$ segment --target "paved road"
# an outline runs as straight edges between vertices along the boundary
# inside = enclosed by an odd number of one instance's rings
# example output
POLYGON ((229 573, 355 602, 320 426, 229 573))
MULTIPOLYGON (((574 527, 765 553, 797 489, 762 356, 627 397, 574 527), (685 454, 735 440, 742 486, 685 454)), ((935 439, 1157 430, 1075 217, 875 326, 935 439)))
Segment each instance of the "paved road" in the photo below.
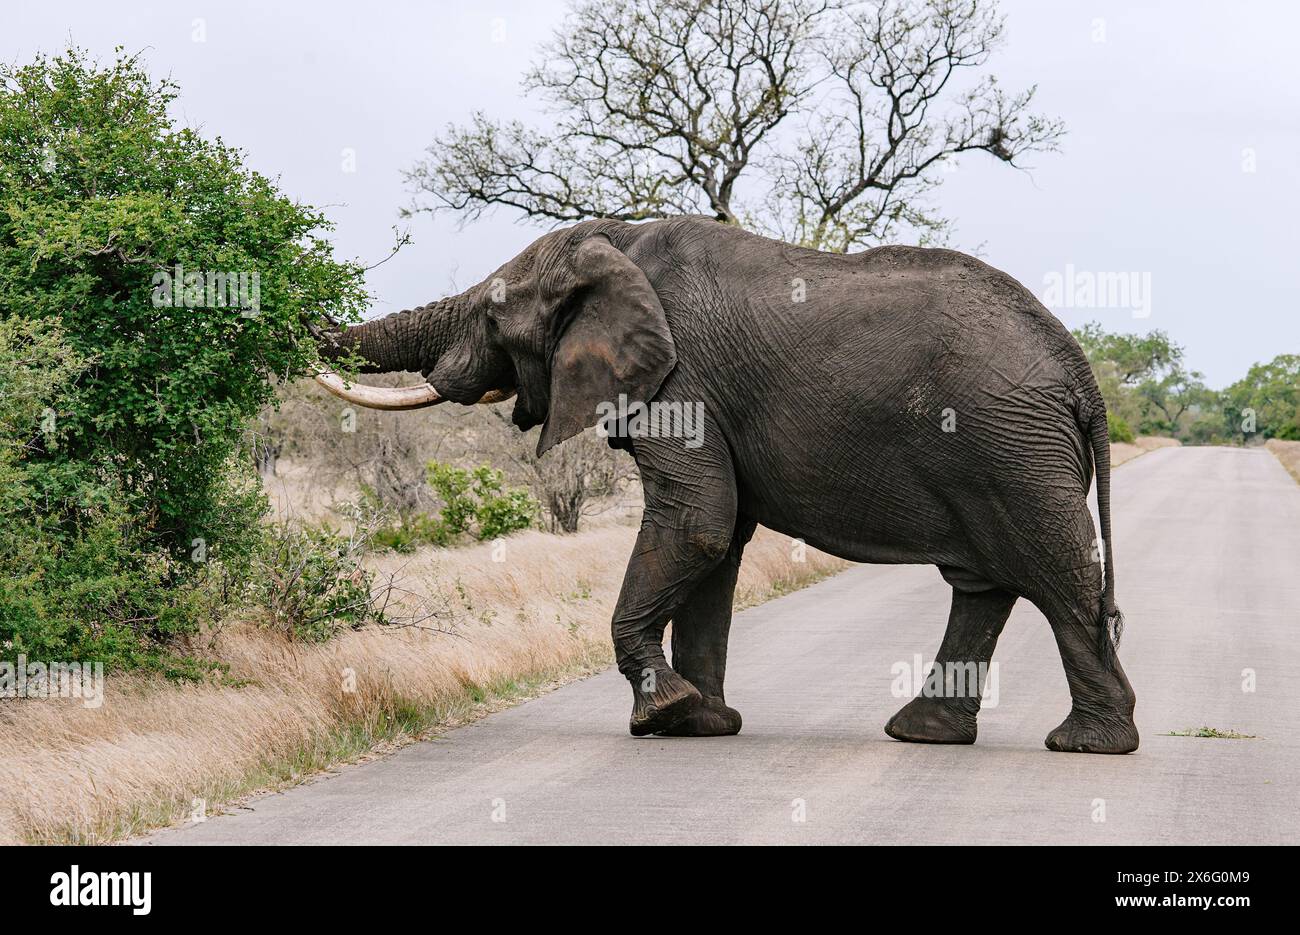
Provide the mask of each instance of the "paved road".
POLYGON ((1127 757, 1053 754, 1041 742, 1068 710, 1067 688, 1048 625, 1033 606, 1020 601, 997 649, 999 704, 981 715, 979 743, 972 747, 919 746, 891 741, 881 727, 902 701, 891 695, 891 664, 936 651, 946 617, 949 591, 931 567, 863 567, 740 615, 734 626, 727 697, 746 717, 741 736, 723 739, 633 739, 625 733, 630 693, 616 672, 600 675, 386 758, 253 803, 249 809, 155 836, 150 843, 812 843, 1300 843, 1300 486, 1263 450, 1162 449, 1118 469, 1114 485, 1119 596, 1128 620, 1122 657, 1137 693, 1142 749, 1127 757), (1194 739, 1161 734, 1204 725, 1259 735, 1251 740, 1194 739), (1255 670, 1256 689, 1242 691, 1245 669, 1255 670))

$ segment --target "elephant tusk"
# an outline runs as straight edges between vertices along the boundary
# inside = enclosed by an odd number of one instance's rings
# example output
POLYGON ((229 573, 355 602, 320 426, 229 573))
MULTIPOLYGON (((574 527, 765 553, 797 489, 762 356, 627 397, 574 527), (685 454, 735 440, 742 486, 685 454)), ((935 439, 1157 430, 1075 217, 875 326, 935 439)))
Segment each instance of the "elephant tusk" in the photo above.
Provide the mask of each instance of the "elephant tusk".
MULTIPOLYGON (((314 379, 331 393, 349 402, 369 408, 390 411, 399 411, 420 409, 446 401, 430 384, 392 388, 366 386, 347 382, 336 373, 329 371, 315 373, 314 379)), ((479 400, 478 404, 492 404, 512 398, 516 390, 490 390, 479 400)))
POLYGON ((509 390, 491 390, 478 400, 478 405, 498 403, 513 398, 517 392, 514 388, 509 390))
POLYGON ((400 411, 422 408, 440 403, 443 399, 432 386, 427 383, 415 386, 392 388, 367 386, 346 382, 337 374, 329 371, 315 373, 314 379, 328 391, 346 401, 370 408, 389 411, 400 411))

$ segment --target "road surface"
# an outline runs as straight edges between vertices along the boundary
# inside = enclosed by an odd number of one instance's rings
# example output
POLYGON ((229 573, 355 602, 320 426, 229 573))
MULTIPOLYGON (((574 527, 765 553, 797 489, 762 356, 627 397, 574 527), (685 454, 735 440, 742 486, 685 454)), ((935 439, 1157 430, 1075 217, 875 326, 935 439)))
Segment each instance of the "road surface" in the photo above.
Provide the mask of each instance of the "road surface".
POLYGON ((251 803, 249 808, 154 835, 148 844, 525 843, 1042 843, 1121 844, 1300 843, 1300 488, 1266 450, 1158 449, 1116 470, 1114 481, 1118 594, 1127 619, 1122 658, 1138 696, 1139 752, 1121 757, 1050 753, 1042 740, 1069 710, 1062 666, 1045 619, 1026 601, 1019 602, 998 646, 998 704, 981 714, 978 744, 962 747, 911 745, 887 739, 881 727, 904 700, 891 694, 892 666, 934 656, 945 624, 950 592, 933 568, 864 566, 739 615, 733 627, 727 698, 746 718, 740 736, 720 739, 634 739, 625 732, 631 694, 617 672, 608 672, 381 759, 251 803), (1205 726, 1255 735, 1256 739, 1199 739, 1165 734, 1205 726))

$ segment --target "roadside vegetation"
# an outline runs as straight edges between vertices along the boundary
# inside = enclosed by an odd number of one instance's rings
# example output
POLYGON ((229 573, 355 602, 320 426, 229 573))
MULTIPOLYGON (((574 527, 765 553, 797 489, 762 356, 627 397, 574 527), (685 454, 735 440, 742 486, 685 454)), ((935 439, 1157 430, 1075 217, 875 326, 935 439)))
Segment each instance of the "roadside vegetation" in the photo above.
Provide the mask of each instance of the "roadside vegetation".
POLYGON ((1273 438, 1266 443, 1266 448, 1274 454, 1296 481, 1300 484, 1300 441, 1292 441, 1273 438))
POLYGON ((1257 739, 1256 735, 1245 734, 1232 730, 1226 730, 1203 726, 1195 729, 1169 731, 1163 736, 1196 738, 1201 739, 1229 739, 1233 740, 1248 739, 1257 739))
POLYGON ((0 643, 6 657, 101 660, 112 669, 144 668, 193 677, 204 667, 191 642, 248 597, 252 569, 265 559, 265 498, 243 448, 249 422, 274 398, 273 375, 301 373, 315 356, 306 326, 332 315, 354 320, 366 303, 360 267, 333 259, 325 217, 284 197, 270 180, 243 167, 241 152, 174 124, 168 112, 177 90, 169 81, 153 81, 136 59, 125 55, 102 67, 76 49, 20 67, 0 66, 0 427, 0 538, 0 643))
MULTIPOLYGON (((171 685, 143 672, 108 679, 102 705, 91 709, 75 701, 0 702, 0 742, 8 752, 0 761, 0 842, 109 842, 177 821, 210 815, 246 794, 302 781, 320 771, 456 725, 604 668, 613 660, 607 627, 636 531, 634 515, 618 522, 612 517, 568 537, 529 529, 506 540, 504 556, 491 541, 449 550, 426 547, 407 556, 391 552, 369 557, 376 575, 395 579, 400 599, 422 607, 437 601, 439 614, 419 625, 346 628, 328 640, 296 640, 255 625, 231 622, 210 636, 209 656, 221 663, 220 675, 171 685)), ((796 561, 788 538, 761 529, 746 552, 736 596, 737 606, 749 606, 812 583, 850 564, 810 549, 796 561)))

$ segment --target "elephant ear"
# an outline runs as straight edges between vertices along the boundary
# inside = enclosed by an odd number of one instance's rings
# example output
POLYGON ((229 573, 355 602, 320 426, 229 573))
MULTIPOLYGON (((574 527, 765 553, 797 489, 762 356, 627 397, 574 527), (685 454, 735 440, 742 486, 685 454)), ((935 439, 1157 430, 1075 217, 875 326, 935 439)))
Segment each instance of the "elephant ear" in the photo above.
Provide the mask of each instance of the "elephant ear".
POLYGON ((572 288, 566 304, 569 313, 552 353, 548 415, 538 443, 538 455, 598 422, 600 403, 618 404, 620 394, 626 394, 627 402, 650 402, 676 363, 675 348, 661 303, 644 273, 602 234, 581 241, 574 254, 572 288))

